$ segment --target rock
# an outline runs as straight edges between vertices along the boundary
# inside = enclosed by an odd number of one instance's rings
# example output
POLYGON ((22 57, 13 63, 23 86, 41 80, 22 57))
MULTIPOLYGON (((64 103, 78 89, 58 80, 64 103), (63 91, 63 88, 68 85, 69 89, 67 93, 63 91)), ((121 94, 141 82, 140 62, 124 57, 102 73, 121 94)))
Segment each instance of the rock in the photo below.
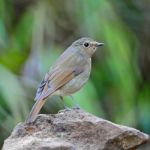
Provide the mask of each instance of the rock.
POLYGON ((139 150, 150 150, 150 138, 148 142, 146 143, 148 144, 144 144, 138 148, 136 149, 139 150))
POLYGON ((9 138, 4 141, 3 150, 129 150, 133 150, 140 145, 144 143, 150 138, 145 134, 135 129, 129 127, 118 125, 113 123, 97 117, 83 111, 81 110, 73 109, 69 111, 64 110, 57 114, 49 115, 39 115, 35 122, 31 124, 22 123, 18 124, 14 130, 9 138))

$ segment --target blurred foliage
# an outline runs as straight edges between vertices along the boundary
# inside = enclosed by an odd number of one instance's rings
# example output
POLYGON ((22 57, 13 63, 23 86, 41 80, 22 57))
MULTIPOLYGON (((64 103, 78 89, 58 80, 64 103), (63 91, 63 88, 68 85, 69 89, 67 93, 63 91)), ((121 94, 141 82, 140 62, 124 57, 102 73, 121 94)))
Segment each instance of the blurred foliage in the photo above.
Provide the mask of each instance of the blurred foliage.
MULTIPOLYGON (((149 115, 150 107, 150 41, 150 22, 149 18, 150 8, 150 1, 144 0, 82 0, 46 0, 42 1, 36 0, 26 0, 22 1, 16 0, 0 0, 0 123, 0 143, 2 144, 4 139, 9 135, 13 127, 20 121, 24 121, 30 110, 34 102, 33 101, 37 86, 50 66, 54 61, 63 51, 71 43, 78 38, 83 36, 87 36, 105 43, 105 47, 97 51, 93 58, 92 72, 90 80, 83 89, 74 95, 74 99, 83 109, 101 117, 108 119, 114 122, 135 127, 145 132, 150 133, 150 119, 149 115)), ((47 103, 42 110, 43 113, 55 113, 64 107, 58 97, 52 97, 47 103)), ((66 97, 65 101, 67 105, 72 105, 71 98, 66 97)))

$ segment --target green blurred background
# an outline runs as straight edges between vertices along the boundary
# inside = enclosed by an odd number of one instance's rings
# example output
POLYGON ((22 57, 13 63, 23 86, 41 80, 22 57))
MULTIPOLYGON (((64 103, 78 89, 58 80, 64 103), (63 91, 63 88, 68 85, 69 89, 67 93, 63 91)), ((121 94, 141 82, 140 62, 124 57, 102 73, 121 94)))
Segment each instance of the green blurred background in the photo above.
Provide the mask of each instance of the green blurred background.
MULTIPOLYGON (((0 134, 0 145, 11 132, 14 126, 19 122, 24 121, 30 110, 34 102, 34 98, 37 86, 50 66, 54 61, 72 42, 80 37, 86 36, 105 43, 105 46, 97 51, 93 57, 92 72, 91 77, 87 84, 78 93, 74 94, 74 99, 83 109, 96 115, 119 124, 127 125, 139 129, 144 132, 150 134, 150 45, 150 1, 146 0, 58 0, 0 0, 0 134)), ((63 109, 63 105, 59 97, 51 97, 40 113, 57 113, 59 109, 63 109)), ((69 107, 73 103, 69 97, 65 97, 65 102, 69 107)))

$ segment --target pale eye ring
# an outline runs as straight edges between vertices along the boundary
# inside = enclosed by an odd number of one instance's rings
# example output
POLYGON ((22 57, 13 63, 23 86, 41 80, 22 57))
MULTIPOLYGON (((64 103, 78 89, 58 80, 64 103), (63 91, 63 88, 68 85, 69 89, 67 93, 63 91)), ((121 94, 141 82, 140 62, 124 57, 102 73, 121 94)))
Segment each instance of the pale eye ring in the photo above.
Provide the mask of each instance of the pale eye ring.
POLYGON ((88 47, 89 45, 88 41, 87 43, 86 41, 84 44, 85 47, 88 47))

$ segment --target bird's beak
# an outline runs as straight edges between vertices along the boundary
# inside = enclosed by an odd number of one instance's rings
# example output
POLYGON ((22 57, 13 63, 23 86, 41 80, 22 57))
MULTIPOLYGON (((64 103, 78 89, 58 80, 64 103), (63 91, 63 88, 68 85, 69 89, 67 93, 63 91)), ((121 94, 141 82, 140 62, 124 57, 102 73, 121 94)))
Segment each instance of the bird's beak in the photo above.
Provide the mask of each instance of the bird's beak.
POLYGON ((100 47, 104 45, 104 43, 102 43, 96 42, 96 47, 100 47))

